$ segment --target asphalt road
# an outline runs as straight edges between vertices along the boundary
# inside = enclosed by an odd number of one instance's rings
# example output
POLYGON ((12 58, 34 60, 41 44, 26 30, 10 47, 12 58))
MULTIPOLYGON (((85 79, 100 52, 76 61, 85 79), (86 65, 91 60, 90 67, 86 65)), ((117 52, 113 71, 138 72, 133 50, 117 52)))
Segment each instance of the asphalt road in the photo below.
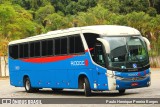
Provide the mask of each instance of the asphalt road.
MULTIPOLYGON (((24 88, 16 87, 10 85, 9 80, 10 79, 0 79, 0 98, 85 98, 83 90, 72 90, 68 89, 58 92, 54 92, 50 89, 42 89, 37 93, 26 93, 24 88)), ((151 69, 151 85, 150 87, 134 89, 128 89, 124 95, 120 95, 119 96, 118 91, 108 92, 110 91, 100 92, 93 92, 92 96, 89 98, 160 98, 160 69, 151 69)), ((114 107, 119 107, 118 105, 114 105, 114 107)), ((159 107, 160 107, 160 105, 153 105, 159 107)), ((82 107, 84 106, 79 105, 82 107)), ((96 105, 91 105, 94 106, 96 105)), ((134 105, 137 106, 139 105, 134 105)), ((69 106, 68 104, 67 106, 69 106)), ((89 106, 91 106, 90 104, 89 106)), ((140 106, 142 106, 141 104, 140 106)))

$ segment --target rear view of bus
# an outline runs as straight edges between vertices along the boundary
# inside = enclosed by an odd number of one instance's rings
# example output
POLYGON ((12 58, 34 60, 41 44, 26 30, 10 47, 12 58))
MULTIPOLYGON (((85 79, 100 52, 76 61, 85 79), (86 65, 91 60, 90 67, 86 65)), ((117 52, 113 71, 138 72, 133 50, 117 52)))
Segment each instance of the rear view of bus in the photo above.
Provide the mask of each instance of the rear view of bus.
POLYGON ((13 41, 9 43, 9 63, 10 81, 11 85, 18 87, 25 87, 26 92, 34 92, 40 89, 45 88, 50 88, 55 91, 59 91, 65 89, 84 89, 85 95, 90 96, 92 91, 107 91, 118 90, 122 94, 128 89, 146 87, 150 86, 150 68, 148 52, 150 49, 150 43, 148 39, 144 37, 142 37, 139 31, 133 28, 124 26, 110 25, 98 25, 94 26, 90 26, 71 28, 63 30, 52 31, 48 33, 27 38, 21 40, 13 41))

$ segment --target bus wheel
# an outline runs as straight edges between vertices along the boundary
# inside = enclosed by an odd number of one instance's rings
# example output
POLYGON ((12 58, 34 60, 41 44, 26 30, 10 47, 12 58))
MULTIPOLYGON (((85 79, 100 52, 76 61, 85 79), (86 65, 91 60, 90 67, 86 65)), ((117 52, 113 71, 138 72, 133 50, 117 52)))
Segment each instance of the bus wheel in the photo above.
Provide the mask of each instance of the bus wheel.
POLYGON ((119 94, 124 94, 125 93, 125 89, 121 89, 123 90, 119 90, 119 94))
POLYGON ((32 89, 30 80, 27 76, 27 78, 25 78, 24 83, 24 85, 26 92, 30 93, 39 91, 39 89, 37 88, 33 88, 32 89))
POLYGON ((91 95, 91 91, 90 84, 87 78, 84 78, 84 88, 85 96, 90 96, 91 95))

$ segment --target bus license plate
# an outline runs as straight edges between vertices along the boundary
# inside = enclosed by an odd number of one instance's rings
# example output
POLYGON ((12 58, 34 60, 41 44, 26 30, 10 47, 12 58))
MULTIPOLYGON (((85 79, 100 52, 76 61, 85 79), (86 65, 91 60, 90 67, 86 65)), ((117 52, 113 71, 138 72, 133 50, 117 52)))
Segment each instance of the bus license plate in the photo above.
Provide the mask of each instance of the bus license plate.
POLYGON ((138 84, 139 83, 135 82, 130 85, 132 86, 138 86, 138 84))

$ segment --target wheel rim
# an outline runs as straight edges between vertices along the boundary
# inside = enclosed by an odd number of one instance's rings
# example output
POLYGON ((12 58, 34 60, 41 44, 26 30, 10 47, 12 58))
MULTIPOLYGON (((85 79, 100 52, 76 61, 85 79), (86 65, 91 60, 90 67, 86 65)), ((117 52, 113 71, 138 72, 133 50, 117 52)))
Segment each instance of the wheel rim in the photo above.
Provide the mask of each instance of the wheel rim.
POLYGON ((30 88, 30 83, 27 79, 26 84, 26 90, 28 91, 30 88))

